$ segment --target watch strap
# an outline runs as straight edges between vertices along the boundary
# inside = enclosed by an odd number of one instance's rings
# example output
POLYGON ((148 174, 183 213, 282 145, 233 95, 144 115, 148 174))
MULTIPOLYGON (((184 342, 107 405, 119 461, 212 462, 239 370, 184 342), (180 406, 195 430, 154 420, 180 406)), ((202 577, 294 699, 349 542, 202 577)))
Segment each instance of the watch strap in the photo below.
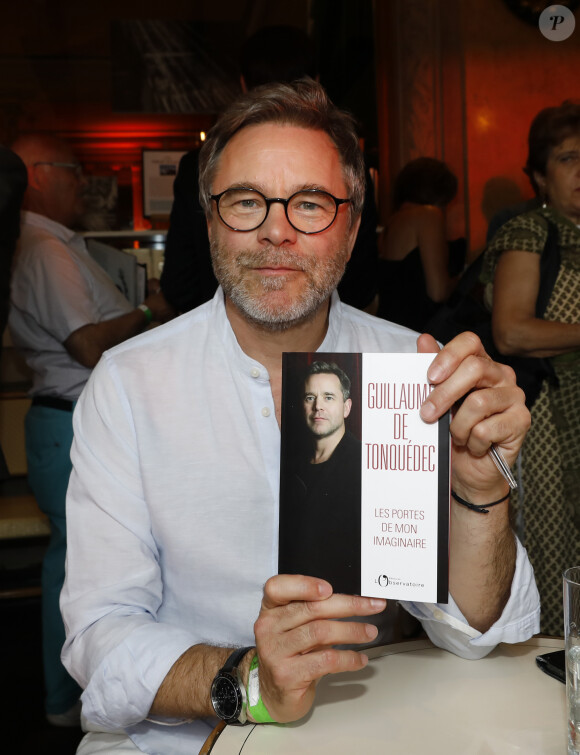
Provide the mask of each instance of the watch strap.
POLYGON ((220 672, 226 672, 231 673, 239 664, 243 658, 250 650, 254 649, 254 646, 249 646, 236 649, 230 655, 226 661, 220 672))

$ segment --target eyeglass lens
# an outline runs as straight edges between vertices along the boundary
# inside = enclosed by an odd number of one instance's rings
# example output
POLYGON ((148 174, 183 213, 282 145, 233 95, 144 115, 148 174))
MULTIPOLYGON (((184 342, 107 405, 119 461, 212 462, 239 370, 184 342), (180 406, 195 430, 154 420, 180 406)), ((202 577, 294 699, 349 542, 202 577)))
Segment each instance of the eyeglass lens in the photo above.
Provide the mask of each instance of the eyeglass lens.
MULTIPOLYGON (((286 213, 289 221, 297 230, 308 233, 318 232, 327 228, 334 220, 337 210, 337 204, 332 196, 324 192, 315 190, 296 193, 287 200, 286 213)), ((253 230, 261 225, 267 216, 269 203, 263 195, 255 190, 241 189, 229 189, 221 196, 218 205, 218 210, 223 221, 232 228, 238 230, 253 230)))
POLYGON ((82 165, 79 163, 72 163, 53 161, 43 161, 39 162, 36 162, 35 165, 46 166, 68 169, 72 170, 78 175, 82 175, 82 165))

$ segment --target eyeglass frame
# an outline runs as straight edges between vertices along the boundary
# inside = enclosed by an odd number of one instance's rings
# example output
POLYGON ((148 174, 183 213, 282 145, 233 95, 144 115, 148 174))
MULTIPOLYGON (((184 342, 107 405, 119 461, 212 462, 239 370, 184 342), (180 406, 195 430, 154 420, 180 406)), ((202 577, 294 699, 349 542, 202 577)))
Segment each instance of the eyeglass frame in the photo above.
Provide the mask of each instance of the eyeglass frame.
POLYGON ((54 161, 40 161, 34 163, 33 166, 34 167, 41 165, 51 166, 56 167, 66 168, 74 170, 79 176, 82 172, 82 167, 81 163, 74 163, 54 161))
POLYGON ((241 186, 243 187, 231 187, 217 194, 210 194, 209 199, 215 201, 219 217, 226 227, 233 231, 242 233, 254 231, 261 227, 266 220, 272 203, 281 203, 284 207, 285 215, 288 222, 297 232, 307 235, 314 235, 323 232, 332 226, 335 221, 338 214, 339 208, 343 204, 353 202, 350 198, 341 199, 336 197, 327 191, 318 189, 304 189, 294 192, 289 198, 267 198, 263 193, 256 189, 241 186), (335 211, 334 216, 330 223, 322 229, 315 231, 304 231, 298 228, 293 224, 288 215, 288 203, 296 196, 303 193, 324 194, 332 198, 335 204, 335 211), (220 200, 223 195, 231 191, 244 191, 253 192, 260 195, 266 203, 266 213, 262 221, 255 227, 248 229, 241 229, 235 228, 227 223, 223 218, 220 211, 220 200))

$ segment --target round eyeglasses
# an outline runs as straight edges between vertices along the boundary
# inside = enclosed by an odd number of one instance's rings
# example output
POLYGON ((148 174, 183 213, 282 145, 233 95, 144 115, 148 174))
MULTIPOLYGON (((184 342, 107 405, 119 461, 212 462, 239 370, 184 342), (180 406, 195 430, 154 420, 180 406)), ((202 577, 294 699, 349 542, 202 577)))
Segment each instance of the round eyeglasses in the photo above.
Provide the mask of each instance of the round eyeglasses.
POLYGON ((82 171, 82 165, 79 163, 75 163, 51 161, 40 161, 34 163, 34 166, 47 166, 56 167, 73 170, 77 176, 81 177, 82 171))
POLYGON ((296 192, 287 199, 279 198, 268 198, 255 189, 243 188, 233 188, 209 197, 216 202, 219 217, 230 230, 245 232, 253 231, 262 225, 267 217, 272 203, 281 203, 284 207, 287 220, 294 229, 305 234, 317 234, 329 228, 336 218, 340 204, 350 203, 351 199, 339 199, 324 191, 313 189, 296 192))

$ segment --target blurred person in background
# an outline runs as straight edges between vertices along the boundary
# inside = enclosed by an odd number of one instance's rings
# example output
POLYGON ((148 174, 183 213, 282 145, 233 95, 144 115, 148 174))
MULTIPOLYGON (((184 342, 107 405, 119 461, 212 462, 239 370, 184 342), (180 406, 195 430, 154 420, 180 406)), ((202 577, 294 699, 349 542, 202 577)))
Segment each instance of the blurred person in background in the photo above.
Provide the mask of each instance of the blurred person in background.
POLYGON ((532 428, 523 446, 521 457, 521 496, 512 496, 518 517, 523 523, 523 536, 534 568, 542 605, 541 632, 563 636, 563 625, 561 575, 564 569, 580 560, 580 167, 580 104, 565 101, 561 106, 543 109, 532 122, 528 140, 529 153, 525 170, 542 204, 539 208, 519 215, 503 225, 492 240, 485 254, 482 279, 486 285, 486 298, 492 308, 493 336, 497 347, 503 355, 547 358, 552 364, 556 380, 545 379, 540 393, 532 407, 532 428), (536 317, 535 310, 540 283, 540 256, 547 243, 550 223, 556 228, 555 252, 560 256, 559 272, 543 318, 536 317))
POLYGON ((379 316, 422 332, 440 304, 447 300, 455 288, 465 257, 465 243, 454 244, 455 253, 450 266, 450 246, 446 234, 445 209, 457 193, 457 179, 444 163, 433 158, 421 157, 406 164, 395 179, 393 192, 394 212, 388 221, 379 241, 379 316))
POLYGON ((73 230, 84 210, 83 195, 84 182, 81 167, 67 143, 51 136, 30 134, 18 138, 11 148, 25 163, 28 175, 28 186, 24 196, 20 243, 13 265, 9 322, 12 339, 33 372, 32 403, 25 420, 28 481, 40 508, 50 519, 51 539, 43 561, 42 582, 43 656, 46 691, 46 712, 49 723, 59 726, 78 726, 80 717, 80 689, 61 664, 60 655, 65 635, 59 608, 59 597, 64 579, 66 546, 65 497, 71 469, 72 413, 75 404, 92 370, 105 350, 144 330, 149 322, 168 320, 173 313, 160 292, 148 296, 140 307, 134 308, 117 288, 109 276, 90 256, 83 238, 73 230))

